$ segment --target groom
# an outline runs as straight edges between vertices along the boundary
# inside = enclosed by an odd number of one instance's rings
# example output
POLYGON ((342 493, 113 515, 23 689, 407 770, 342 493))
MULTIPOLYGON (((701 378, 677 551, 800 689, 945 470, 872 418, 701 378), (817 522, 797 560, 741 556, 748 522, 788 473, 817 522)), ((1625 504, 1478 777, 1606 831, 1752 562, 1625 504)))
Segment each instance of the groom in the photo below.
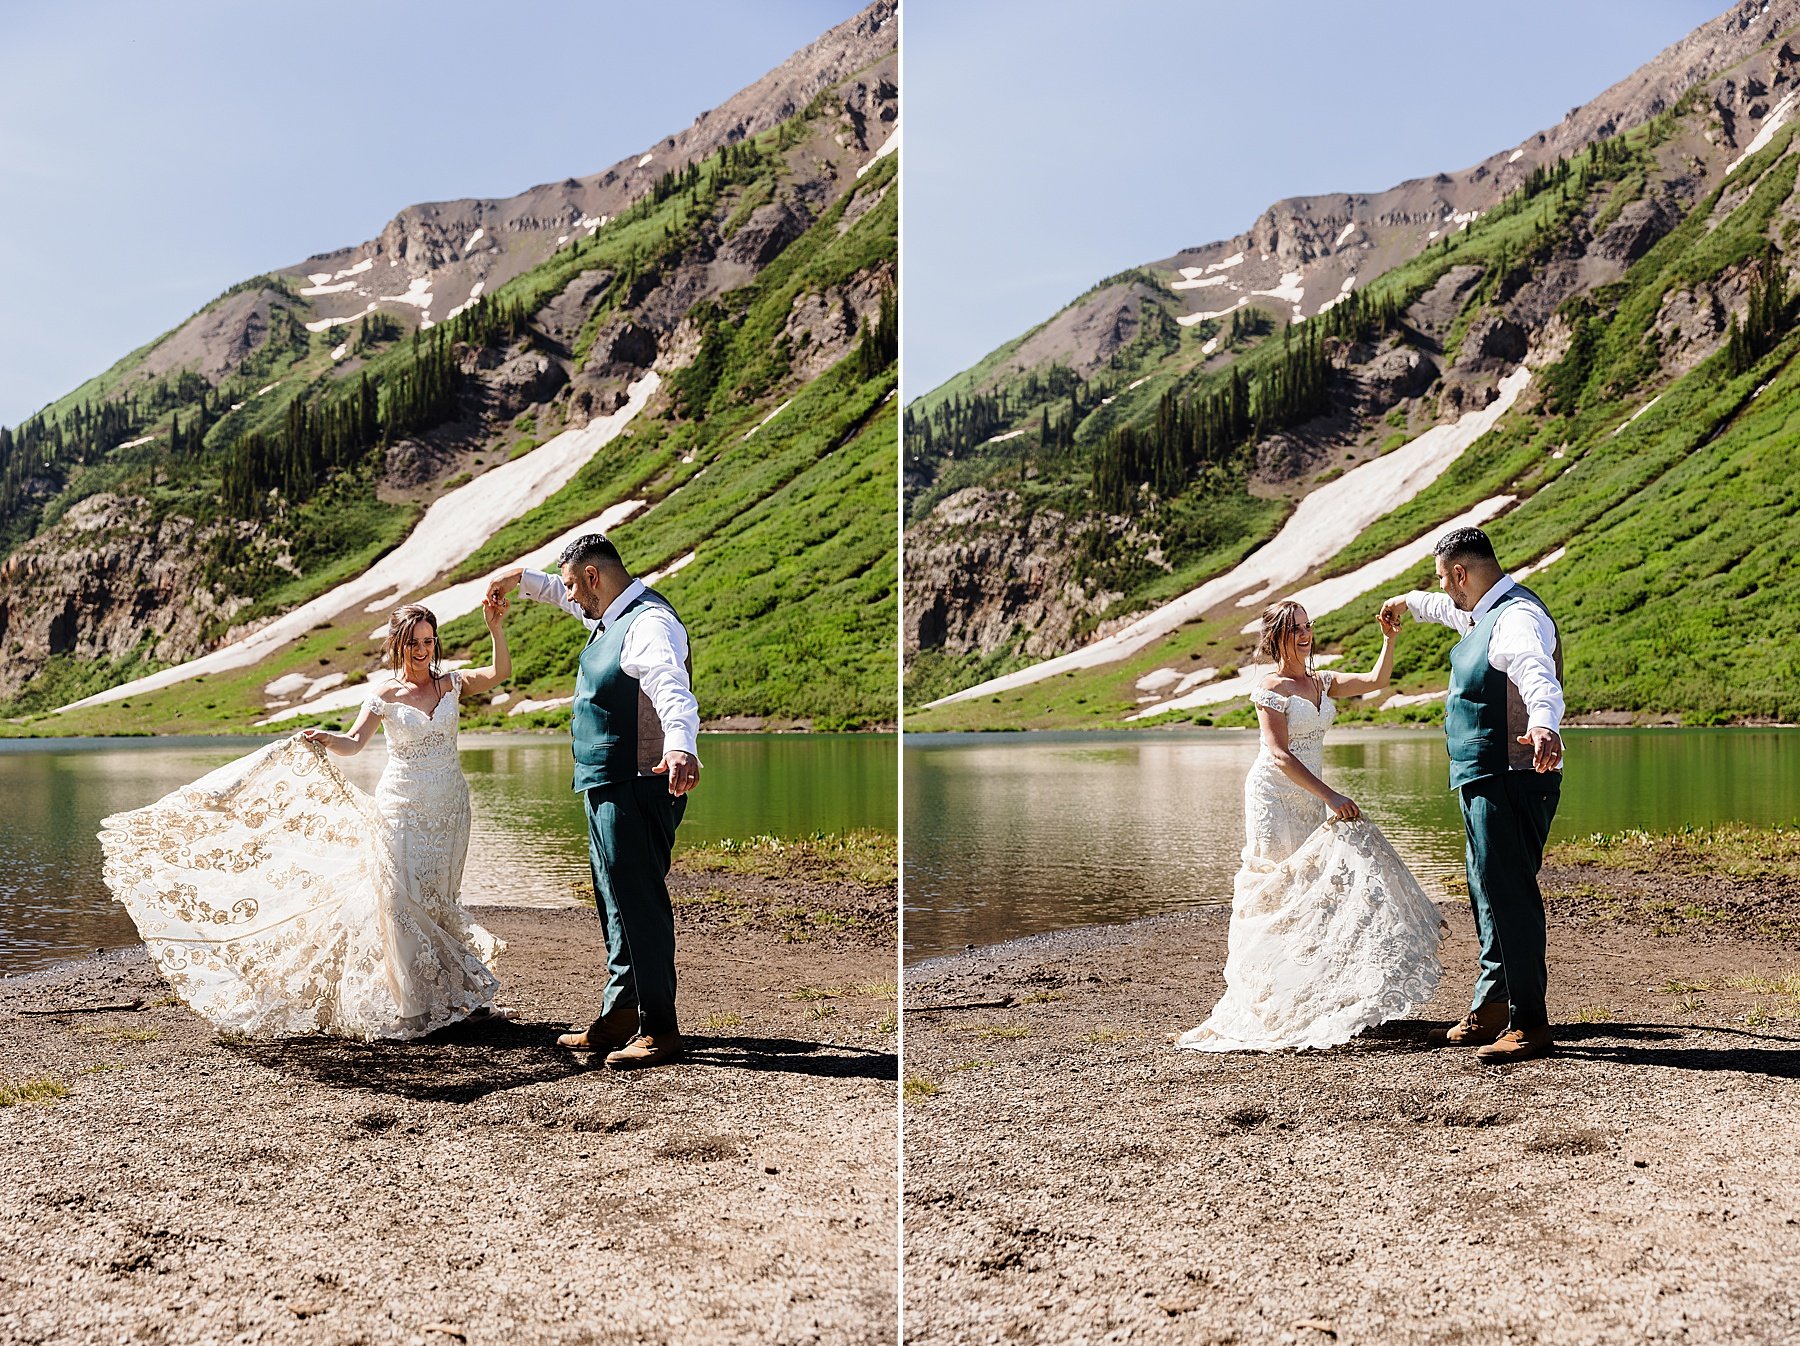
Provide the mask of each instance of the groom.
POLYGON ((1480 946, 1480 970, 1470 1011, 1454 1026, 1431 1034, 1441 1044, 1478 1047, 1476 1058, 1489 1064, 1519 1061, 1545 1055, 1553 1046, 1546 1008, 1546 919, 1537 876, 1561 786, 1562 651, 1557 629, 1543 601, 1501 569, 1489 539, 1479 528, 1460 528, 1442 537, 1434 547, 1440 594, 1416 592, 1384 601, 1381 614, 1397 619, 1402 610, 1463 633, 1450 655, 1451 674, 1444 715, 1453 786, 1459 793, 1465 824, 1468 885, 1480 946))
POLYGON ((560 576, 515 567, 489 580, 489 598, 517 590, 526 597, 558 606, 582 619, 591 634, 580 656, 572 713, 574 788, 584 793, 593 879, 608 951, 608 975, 599 1015, 585 1031, 561 1035, 559 1044, 572 1050, 605 1052, 604 1065, 615 1070, 658 1065, 678 1058, 681 1046, 676 1014, 675 930, 666 882, 675 832, 701 768, 695 749, 700 715, 692 688, 688 635, 668 601, 629 574, 614 544, 601 534, 587 534, 570 543, 560 556, 560 576))

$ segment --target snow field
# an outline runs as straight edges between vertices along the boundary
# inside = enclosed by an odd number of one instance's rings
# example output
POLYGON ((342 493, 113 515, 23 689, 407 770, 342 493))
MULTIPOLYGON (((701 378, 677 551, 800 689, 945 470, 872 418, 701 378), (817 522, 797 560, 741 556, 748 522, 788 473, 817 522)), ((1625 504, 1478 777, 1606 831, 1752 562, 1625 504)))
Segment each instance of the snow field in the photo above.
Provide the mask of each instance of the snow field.
POLYGON ((1132 654, 1220 605, 1254 588, 1269 593, 1296 581, 1347 546, 1378 519, 1413 498, 1498 422, 1529 384, 1531 372, 1522 365, 1500 382, 1494 402, 1449 424, 1434 427, 1394 451, 1355 468, 1306 496, 1276 536, 1229 572, 1152 611, 1116 633, 1077 650, 946 696, 930 704, 939 705, 1026 686, 1069 670, 1101 666, 1132 654))
POLYGON ((598 450, 615 438, 646 404, 661 382, 651 371, 630 386, 627 403, 610 416, 593 420, 586 427, 563 431, 530 454, 495 467, 435 501, 405 540, 362 575, 296 608, 221 649, 57 708, 63 710, 109 702, 175 685, 197 676, 249 667, 305 634, 316 624, 380 596, 416 591, 475 552, 495 531, 560 490, 598 450))
POLYGON ((1780 129, 1786 124, 1793 112, 1796 99, 1800 97, 1800 88, 1796 88, 1783 97, 1764 121, 1756 134, 1739 155, 1727 167, 1725 172, 1727 176, 1737 169, 1744 161, 1769 144, 1780 129))

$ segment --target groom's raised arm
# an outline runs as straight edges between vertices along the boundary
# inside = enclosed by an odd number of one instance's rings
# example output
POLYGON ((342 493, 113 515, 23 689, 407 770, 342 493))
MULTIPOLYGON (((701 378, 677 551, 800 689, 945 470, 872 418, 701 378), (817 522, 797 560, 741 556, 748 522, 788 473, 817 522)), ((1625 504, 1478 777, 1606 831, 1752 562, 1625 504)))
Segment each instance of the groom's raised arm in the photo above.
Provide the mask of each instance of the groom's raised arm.
POLYGON ((515 586, 520 595, 528 599, 556 606, 582 620, 590 629, 597 624, 597 619, 589 618, 567 593, 566 587, 559 576, 522 567, 516 567, 493 576, 488 583, 488 595, 513 592, 515 586))
POLYGON ((1473 620, 1470 614, 1461 610, 1445 593, 1425 591, 1412 591, 1400 597, 1388 600, 1383 606, 1384 611, 1396 609, 1403 603, 1415 621, 1439 624, 1464 633, 1472 628, 1473 620))

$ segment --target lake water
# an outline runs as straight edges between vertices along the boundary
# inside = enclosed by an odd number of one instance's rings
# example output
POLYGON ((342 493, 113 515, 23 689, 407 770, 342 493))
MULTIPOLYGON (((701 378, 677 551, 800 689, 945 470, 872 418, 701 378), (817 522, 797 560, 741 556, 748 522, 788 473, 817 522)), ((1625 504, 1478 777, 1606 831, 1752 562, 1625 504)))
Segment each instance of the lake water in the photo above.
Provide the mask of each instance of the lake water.
MULTIPOLYGON (((101 882, 97 831, 104 816, 146 804, 271 740, 235 738, 0 740, 0 839, 0 975, 23 971, 67 957, 137 943, 135 929, 101 882)), ((893 735, 771 735, 705 734, 699 743, 704 772, 678 833, 678 845, 761 834, 796 835, 864 827, 893 833, 897 825, 897 741, 893 735)), ((567 737, 468 734, 461 739, 461 760, 471 786, 473 821, 463 897, 466 902, 535 906, 586 905, 592 901, 581 798, 570 789, 571 762, 567 737)), ((355 782, 372 789, 387 759, 380 737, 360 755, 334 759, 355 782)))
MULTIPOLYGON (((1127 920, 1229 901, 1243 835, 1242 784, 1258 746, 1255 730, 1192 730, 1158 732, 906 735, 904 750, 905 796, 904 876, 906 957, 910 961, 1049 930, 1127 920)), ((1602 831, 1735 821, 1768 824, 1800 818, 1800 730, 1582 730, 1567 733, 1567 768, 1552 840, 1602 831)), ((1436 729, 1343 729, 1326 740, 1325 779, 1352 797, 1391 840, 1435 897, 1443 894, 1442 877, 1462 874, 1463 830, 1456 799, 1448 790, 1443 734, 1436 729)))

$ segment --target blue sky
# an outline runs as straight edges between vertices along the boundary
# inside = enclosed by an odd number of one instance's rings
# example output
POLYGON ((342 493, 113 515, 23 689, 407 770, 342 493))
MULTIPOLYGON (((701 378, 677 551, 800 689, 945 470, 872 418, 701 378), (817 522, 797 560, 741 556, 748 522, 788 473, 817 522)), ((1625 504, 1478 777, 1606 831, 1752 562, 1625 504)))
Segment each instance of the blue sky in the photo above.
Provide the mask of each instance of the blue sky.
POLYGON ((12 425, 180 321, 238 280, 372 237, 398 210, 417 201, 510 195, 536 184, 598 171, 690 122, 862 7, 862 0, 663 0, 653 5, 612 0, 412 1, 73 0, 0 6, 0 424, 12 425))
POLYGON ((1035 4, 908 0, 904 17, 903 383, 910 401, 1048 316, 1107 274, 1239 233, 1278 198, 1333 191, 1378 191, 1411 177, 1463 168, 1552 124, 1727 7, 1722 0, 1388 0, 1371 5, 1322 0, 1230 5, 1218 0, 1039 0, 1035 4))

